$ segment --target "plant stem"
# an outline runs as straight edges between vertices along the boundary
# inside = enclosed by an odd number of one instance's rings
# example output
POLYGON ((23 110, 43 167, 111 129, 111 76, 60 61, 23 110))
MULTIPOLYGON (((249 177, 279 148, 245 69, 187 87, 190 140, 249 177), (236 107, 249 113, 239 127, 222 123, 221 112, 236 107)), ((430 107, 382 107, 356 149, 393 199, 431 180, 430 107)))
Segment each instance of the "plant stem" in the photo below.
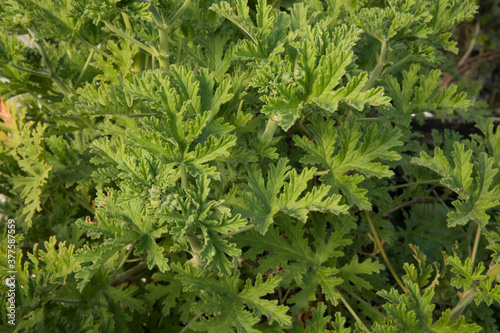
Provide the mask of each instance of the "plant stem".
POLYGON ((388 215, 398 210, 411 205, 418 203, 433 203, 434 201, 432 200, 420 198, 415 198, 417 199, 410 200, 402 203, 388 210, 385 214, 386 215, 388 215))
POLYGON ((150 5, 148 8, 148 9, 152 16, 153 20, 155 23, 157 25, 162 28, 165 28, 165 24, 162 16, 158 11, 156 6, 154 4, 150 4, 150 5))
POLYGON ((158 57, 159 54, 154 48, 150 47, 139 41, 125 32, 114 26, 111 22, 107 21, 103 21, 106 26, 112 31, 121 37, 127 40, 133 44, 154 56, 158 57))
POLYGON ((189 5, 191 1, 192 0, 185 0, 185 2, 183 4, 172 18, 167 22, 166 27, 167 30, 170 29, 170 28, 173 24, 182 14, 187 8, 189 5))
POLYGON ((375 243, 375 244, 378 248, 388 268, 395 279, 396 281, 404 291, 404 292, 408 292, 408 291, 399 277, 396 273, 389 260, 387 256, 383 247, 382 246, 376 230, 372 220, 368 212, 365 210, 364 212, 367 218, 372 232, 374 237, 375 243))
POLYGON ((382 313, 370 304, 355 293, 344 289, 349 295, 357 300, 360 304, 359 306, 366 312, 365 316, 369 317, 377 322, 383 322, 383 321, 385 317, 382 313))
POLYGON ((52 302, 65 303, 69 303, 74 304, 81 303, 81 300, 77 299, 72 299, 56 298, 52 298, 48 300, 52 302))
POLYGON ((397 185, 391 186, 386 187, 386 189, 390 189, 389 190, 407 187, 409 186, 425 184, 432 184, 439 183, 440 180, 438 179, 433 179, 431 180, 424 180, 412 182, 404 184, 397 185))
POLYGON ((283 305, 286 301, 290 293, 291 293, 292 289, 290 286, 286 291, 285 294, 279 304, 283 305))
POLYGON ((109 58, 109 55, 107 54, 103 51, 99 49, 99 48, 88 41, 83 37, 82 37, 80 33, 79 36, 78 36, 82 42, 93 50, 101 55, 105 58, 109 58))
POLYGON ((203 247, 201 243, 198 239, 195 234, 195 226, 191 225, 186 232, 186 238, 188 241, 192 250, 193 259, 196 265, 196 267, 202 267, 206 264, 200 260, 200 253, 203 247))
POLYGON ((116 286, 134 277, 138 276, 147 270, 147 263, 145 262, 141 262, 141 263, 130 269, 122 273, 117 275, 110 281, 109 286, 116 286))
POLYGON ((271 116, 271 118, 269 118, 267 123, 266 128, 261 138, 261 141, 271 141, 273 137, 278 125, 277 121, 279 121, 281 117, 277 116, 271 116))
POLYGON ((382 44, 379 59, 368 80, 366 84, 362 90, 361 91, 363 92, 368 90, 372 88, 375 83, 379 78, 383 68, 385 65, 385 60, 387 48, 387 42, 384 38, 384 40, 382 40, 382 44))
POLYGON ((476 287, 474 287, 465 292, 457 305, 451 310, 450 315, 450 324, 453 324, 459 318, 466 306, 472 302, 474 300, 476 287))
POLYGON ((370 333, 370 332, 363 322, 361 320, 357 315, 355 311, 353 310, 349 304, 342 295, 343 294, 340 294, 336 288, 334 288, 338 295, 339 295, 340 299, 345 306, 358 323, 362 326, 365 332, 370 333))
MULTIPOLYGON (((450 323, 453 324, 460 316, 465 308, 469 304, 474 300, 475 296, 475 292, 477 288, 477 284, 463 294, 458 304, 451 310, 450 315, 450 323)), ((500 273, 500 263, 496 263, 495 265, 490 268, 486 274, 488 276, 492 276, 497 277, 500 273)), ((475 237, 478 238, 477 234, 481 234, 479 230, 475 237)), ((480 231, 480 226, 479 229, 480 231)))
POLYGON ((478 247, 482 230, 480 225, 478 224, 474 243, 471 257, 472 267, 474 266, 475 257, 476 257, 478 247))
POLYGON ((69 98, 72 97, 73 93, 63 82, 56 72, 55 72, 49 57, 47 54, 43 44, 36 41, 36 36, 33 30, 29 29, 28 30, 29 34, 30 34, 38 48, 39 49, 46 66, 50 73, 49 76, 52 80, 59 88, 63 93, 65 95, 69 98))
POLYGON ((500 262, 497 262, 489 269, 486 275, 489 276, 494 276, 497 280, 497 282, 500 278, 500 262))
POLYGON ((132 252, 136 243, 137 243, 137 239, 130 244, 127 244, 125 247, 129 245, 130 245, 130 249, 127 252, 125 256, 115 270, 112 275, 113 276, 115 276, 120 269, 121 269, 132 252))
POLYGON ((90 63, 91 59, 92 60, 94 53, 94 49, 91 49, 90 53, 78 78, 75 84, 75 86, 76 88, 79 84, 90 63))
POLYGON ((314 173, 314 176, 322 176, 330 172, 332 170, 325 170, 323 171, 318 171, 314 173))
MULTIPOLYGON (((168 38, 169 34, 168 35, 169 25, 165 24, 164 20, 162 16, 158 11, 155 5, 151 4, 148 9, 152 15, 153 20, 158 27, 159 35, 159 56, 160 66, 163 68, 169 68, 169 42, 168 38)), ((179 11, 183 8, 181 7, 179 11)))
POLYGON ((20 71, 21 71, 34 75, 45 77, 50 77, 50 75, 51 74, 38 71, 36 71, 29 69, 13 64, 8 64, 8 66, 12 67, 20 71))
POLYGON ((220 238, 225 239, 223 238, 228 238, 234 235, 250 230, 254 228, 255 228, 256 225, 252 224, 241 228, 239 230, 231 232, 226 234, 220 235, 220 238))
POLYGON ((382 76, 383 76, 388 73, 392 71, 396 68, 402 65, 407 61, 410 59, 413 54, 411 53, 409 54, 395 64, 391 66, 385 70, 383 71, 382 76))
POLYGON ((187 173, 185 165, 183 163, 180 165, 181 177, 181 188, 185 189, 186 187, 187 189, 187 173))
POLYGON ((159 28, 159 35, 160 49, 160 53, 158 57, 160 62, 160 67, 167 69, 169 66, 169 56, 168 31, 167 29, 159 28))
POLYGON ((194 322, 205 313, 203 312, 198 313, 179 333, 185 333, 191 324, 194 322))
POLYGON ((122 18, 125 25, 126 32, 129 34, 131 34, 133 30, 132 31, 132 26, 130 22, 129 15, 124 12, 121 12, 122 18))

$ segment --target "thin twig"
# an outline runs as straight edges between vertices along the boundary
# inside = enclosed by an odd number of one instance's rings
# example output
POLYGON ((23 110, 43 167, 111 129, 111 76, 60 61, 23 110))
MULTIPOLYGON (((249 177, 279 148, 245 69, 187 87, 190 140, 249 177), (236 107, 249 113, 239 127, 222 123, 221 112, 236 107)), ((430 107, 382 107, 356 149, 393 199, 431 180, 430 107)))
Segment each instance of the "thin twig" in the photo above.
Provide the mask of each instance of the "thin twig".
POLYGON ((375 243, 375 244, 379 249, 384 260, 389 270, 395 279, 396 281, 404 291, 404 293, 408 291, 399 277, 395 271, 387 256, 383 247, 382 246, 376 230, 372 220, 368 212, 365 210, 364 212, 367 218, 372 232, 374 237, 375 243))
POLYGON ((65 303, 76 304, 81 303, 81 300, 79 299, 72 299, 56 298, 52 298, 48 300, 52 302, 65 303))
POLYGON ((391 186, 385 187, 390 190, 407 187, 416 185, 427 184, 432 184, 439 183, 440 179, 434 179, 430 180, 424 180, 407 183, 398 185, 391 186))
POLYGON ((111 22, 107 21, 103 21, 106 26, 112 31, 121 37, 125 39, 147 52, 157 57, 159 54, 157 50, 139 41, 125 32, 113 25, 111 22))
POLYGON ((370 333, 370 332, 363 322, 361 320, 357 315, 355 311, 353 310, 349 304, 342 295, 343 294, 340 294, 336 288, 334 288, 336 292, 339 296, 342 302, 348 310, 358 323, 362 326, 365 331, 365 332, 370 333))
POLYGON ((457 64, 456 66, 458 67, 462 66, 469 57, 473 50, 476 43, 477 38, 480 32, 480 26, 479 21, 476 21, 474 34, 472 40, 471 40, 469 45, 468 48, 465 53, 457 64))
POLYGON ((194 322, 205 313, 203 312, 198 313, 179 333, 183 333, 186 332, 190 325, 194 322))
POLYGON ((474 266, 474 263, 477 252, 478 247, 482 230, 480 225, 478 224, 476 235, 474 243, 471 257, 472 267, 474 266))
POLYGON ((94 49, 91 49, 91 50, 82 70, 75 84, 75 87, 79 87, 78 86, 89 65, 91 60, 92 60, 94 53, 94 49))
POLYGON ((385 215, 388 215, 398 210, 411 205, 418 203, 432 203, 433 201, 429 199, 418 198, 416 199, 410 200, 396 206, 392 208, 385 213, 385 215))
POLYGON ((140 275, 147 270, 147 264, 146 262, 142 262, 134 267, 122 273, 117 275, 110 281, 109 285, 112 286, 116 286, 124 282, 132 279, 140 275))
POLYGON ((249 230, 254 229, 256 225, 252 224, 241 228, 239 230, 227 233, 227 234, 220 235, 219 237, 223 239, 226 238, 228 238, 232 236, 249 230))
POLYGON ((113 276, 115 276, 120 269, 121 269, 132 252, 134 248, 134 247, 138 240, 136 238, 136 240, 131 243, 132 244, 128 244, 124 247, 126 247, 130 245, 130 249, 127 252, 125 256, 118 266, 117 267, 112 275, 113 276))

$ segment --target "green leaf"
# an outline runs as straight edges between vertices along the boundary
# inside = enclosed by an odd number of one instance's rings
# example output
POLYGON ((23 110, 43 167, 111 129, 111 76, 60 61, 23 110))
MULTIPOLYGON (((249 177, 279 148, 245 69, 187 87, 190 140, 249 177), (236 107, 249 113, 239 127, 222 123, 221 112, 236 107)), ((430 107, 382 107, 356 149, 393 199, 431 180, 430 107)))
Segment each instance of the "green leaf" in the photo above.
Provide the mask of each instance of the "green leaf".
POLYGON ((383 290, 378 292, 377 294, 389 301, 383 306, 392 323, 375 324, 376 331, 380 331, 384 332, 383 327, 388 328, 392 326, 398 331, 411 332, 417 333, 426 330, 432 323, 432 313, 435 307, 432 303, 432 299, 434 295, 434 289, 427 289, 423 294, 416 283, 405 281, 408 290, 406 294, 400 295, 394 288, 389 291, 383 290))
POLYGON ((175 309, 177 303, 177 299, 181 296, 182 290, 182 286, 181 282, 177 279, 175 279, 175 273, 171 271, 163 273, 157 273, 152 276, 155 280, 161 281, 169 284, 168 285, 160 284, 148 284, 145 288, 150 293, 146 295, 146 301, 151 305, 158 300, 162 299, 161 303, 162 309, 162 314, 166 316, 170 314, 172 309, 175 309))
POLYGON ((382 88, 371 89, 366 91, 363 89, 368 79, 367 73, 362 73, 349 79, 349 82, 343 87, 342 78, 347 74, 347 67, 351 65, 354 59, 352 48, 358 39, 361 31, 352 26, 343 25, 337 27, 331 32, 321 23, 313 27, 309 26, 305 27, 301 34, 302 39, 291 43, 295 52, 288 52, 283 59, 274 56, 269 63, 262 63, 257 74, 258 78, 254 81, 255 85, 261 86, 271 93, 261 97, 265 104, 261 111, 277 121, 285 132, 301 117, 302 110, 307 106, 318 106, 332 113, 337 111, 339 102, 344 102, 361 111, 365 104, 376 105, 387 105, 390 99, 382 96, 382 88))
POLYGON ((345 238, 345 234, 338 230, 331 235, 327 234, 324 224, 319 220, 315 219, 316 226, 309 231, 314 237, 314 241, 309 242, 304 233, 303 223, 291 224, 290 219, 279 218, 279 227, 271 226, 266 234, 262 235, 254 231, 247 232, 244 236, 236 236, 237 243, 244 247, 250 246, 245 255, 246 259, 258 258, 259 266, 256 271, 264 273, 270 270, 275 270, 278 265, 281 269, 278 274, 282 277, 283 285, 291 288, 295 286, 301 289, 290 297, 287 303, 295 304, 291 309, 292 313, 297 314, 308 307, 309 302, 314 301, 318 290, 320 286, 327 299, 336 304, 338 297, 335 287, 345 282, 339 275, 339 269, 330 266, 331 259, 343 256, 342 247, 350 244, 350 240, 345 238), (259 256, 263 253, 270 253, 266 256, 259 256))
POLYGON ((206 66, 210 71, 214 73, 214 77, 217 82, 221 82, 229 69, 234 56, 233 54, 234 50, 234 44, 231 43, 226 47, 231 37, 230 33, 221 32, 208 35, 203 38, 200 35, 196 40, 201 47, 203 48, 204 52, 193 48, 189 48, 186 50, 200 66, 204 67, 206 66))
POLYGON ((121 304, 125 307, 130 309, 134 311, 141 312, 143 311, 143 301, 132 296, 133 293, 137 291, 138 287, 136 286, 132 286, 125 288, 122 286, 115 287, 106 287, 105 292, 112 302, 116 302, 121 304))
POLYGON ((227 331, 234 327, 239 332, 260 332, 253 327, 258 323, 261 316, 265 315, 270 323, 276 322, 283 328, 291 327, 291 320, 287 314, 287 306, 277 305, 277 301, 272 301, 262 298, 276 289, 280 281, 278 276, 269 276, 265 282, 260 274, 256 276, 254 284, 249 278, 240 292, 238 287, 239 271, 235 275, 227 277, 220 281, 200 276, 196 277, 184 272, 180 279, 187 290, 203 290, 198 301, 191 307, 194 311, 199 312, 203 311, 205 315, 191 325, 192 329, 197 331, 214 332, 227 331))
POLYGON ((500 205, 500 186, 494 183, 495 176, 499 170, 494 167, 494 160, 483 152, 476 157, 474 163, 470 162, 472 151, 465 151, 465 146, 461 143, 455 143, 452 155, 453 167, 448 161, 439 147, 435 148, 434 157, 431 157, 424 152, 421 152, 420 157, 411 159, 413 163, 429 168, 442 176, 440 183, 459 194, 459 199, 453 202, 456 211, 448 213, 448 226, 464 225, 471 220, 475 221, 484 226, 489 222, 489 215, 486 214, 486 210, 500 205))
POLYGON ((218 14, 229 20, 241 30, 250 40, 240 40, 236 47, 235 54, 241 57, 250 58, 265 59, 274 52, 279 52, 283 51, 283 40, 286 36, 290 25, 290 19, 289 15, 282 12, 273 13, 271 5, 268 5, 266 0, 258 0, 256 8, 255 24, 250 16, 249 8, 246 0, 238 0, 234 11, 230 4, 224 1, 218 4, 214 4, 209 8, 218 14))
POLYGON ((250 168, 248 177, 249 185, 241 184, 244 190, 241 194, 245 201, 251 206, 252 210, 241 209, 244 216, 250 217, 253 223, 256 224, 256 230, 264 234, 272 223, 274 215, 281 211, 300 220, 304 223, 307 221, 307 216, 310 211, 314 211, 331 212, 335 214, 347 213, 347 206, 339 204, 340 196, 338 195, 329 196, 330 187, 323 185, 319 187, 314 187, 309 191, 300 199, 299 198, 306 188, 316 169, 304 169, 299 175, 295 170, 287 171, 291 168, 287 165, 287 160, 283 158, 279 160, 277 165, 271 165, 268 175, 267 185, 265 184, 263 175, 254 167, 250 168), (290 178, 289 182, 285 183, 286 178, 290 178), (282 186, 284 191, 280 194, 282 186))
POLYGON ((140 236, 140 240, 136 246, 135 254, 139 254, 143 251, 147 253, 147 263, 150 270, 157 266, 161 273, 169 270, 168 260, 165 256, 165 250, 157 244, 155 239, 157 238, 150 234, 143 234, 140 236))
MULTIPOLYGON (((305 328, 299 324, 294 324, 294 329, 290 332, 295 333, 322 333, 326 331, 326 328, 331 319, 331 316, 324 316, 327 306, 323 302, 319 302, 316 308, 311 308, 312 320, 305 320, 305 328)), ((334 327, 339 319, 342 330, 336 330, 340 333, 349 333, 349 330, 344 330, 345 318, 341 317, 340 313, 336 311, 335 315, 336 319, 334 325, 334 327)))
POLYGON ((421 66, 412 63, 408 71, 403 71, 403 79, 401 85, 398 83, 397 79, 392 76, 387 76, 384 83, 388 95, 393 101, 395 107, 385 111, 388 115, 393 114, 392 118, 403 114, 408 124, 411 119, 411 114, 426 112, 434 112, 441 110, 449 114, 458 109, 465 110, 473 104, 472 100, 466 99, 467 96, 465 92, 457 93, 457 86, 453 85, 439 90, 439 79, 441 75, 441 70, 432 70, 426 75, 417 76, 421 66))
POLYGON ((450 257, 452 256, 446 258, 448 264, 452 266, 451 271, 456 275, 451 281, 452 285, 457 288, 463 288, 465 291, 469 290, 476 281, 481 281, 487 279, 487 276, 481 274, 485 268, 483 263, 481 262, 476 266, 478 267, 473 268, 471 258, 466 258, 463 264, 458 256, 450 257))
POLYGON ((33 123, 29 123, 23 129, 21 133, 21 145, 17 148, 18 164, 21 172, 10 178, 14 189, 20 189, 20 195, 24 202, 24 206, 22 209, 22 214, 29 228, 31 227, 34 214, 41 209, 42 192, 48 181, 50 171, 53 167, 45 163, 45 154, 43 142, 43 135, 47 126, 39 123, 34 130, 29 131, 33 123))
MULTIPOLYGON (((384 266, 378 262, 373 262, 369 259, 366 260, 360 263, 359 262, 358 256, 354 256, 349 262, 341 267, 338 276, 344 281, 348 281, 353 284, 356 288, 361 289, 366 289, 370 290, 374 287, 370 283, 359 276, 359 275, 364 274, 371 275, 375 273, 380 273, 380 269, 384 269, 384 266)), ((344 284, 345 288, 350 289, 350 284, 344 284)))
POLYGON ((348 197, 351 204, 355 204, 361 209, 369 209, 370 206, 366 197, 366 190, 359 188, 358 184, 366 178, 374 176, 378 178, 393 176, 393 172, 389 168, 377 161, 384 160, 397 160, 401 157, 391 149, 402 144, 400 140, 401 132, 396 129, 386 129, 381 133, 377 126, 371 125, 364 129, 365 135, 361 134, 361 128, 353 122, 349 122, 345 128, 340 128, 331 121, 324 122, 318 119, 314 121, 313 126, 308 127, 315 139, 315 143, 308 138, 295 136, 294 140, 299 147, 306 151, 306 155, 301 159, 301 163, 319 165, 326 170, 321 179, 335 189, 339 189, 348 197), (352 171, 360 172, 358 174, 348 175, 352 171))
POLYGON ((467 324, 464 316, 460 316, 456 322, 452 323, 450 320, 450 309, 447 309, 442 315, 440 319, 433 324, 431 328, 433 332, 446 333, 454 333, 454 332, 458 333, 479 332, 483 330, 479 325, 475 324, 467 324))

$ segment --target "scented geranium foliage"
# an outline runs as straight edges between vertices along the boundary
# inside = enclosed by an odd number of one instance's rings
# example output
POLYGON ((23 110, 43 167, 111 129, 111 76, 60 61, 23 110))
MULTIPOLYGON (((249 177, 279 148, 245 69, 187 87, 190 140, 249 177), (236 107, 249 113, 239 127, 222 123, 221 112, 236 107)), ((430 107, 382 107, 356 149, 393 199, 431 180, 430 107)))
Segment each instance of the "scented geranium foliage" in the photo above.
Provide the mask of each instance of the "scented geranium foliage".
MULTIPOLYGON (((500 328, 500 213, 500 132, 491 120, 468 111, 474 100, 455 86, 440 86, 441 68, 445 59, 458 50, 450 35, 454 26, 473 17, 477 9, 473 2, 452 0, 323 1, 99 0, 6 0, 0 2, 0 95, 0 177, 2 226, 15 219, 15 322, 6 319, 10 286, 1 284, 1 332, 495 332, 500 328), (457 119, 476 125, 476 134, 466 137, 452 131, 434 131, 424 139, 414 128, 426 112, 444 120, 457 119)), ((13 270, 8 261, 9 228, 4 228, 0 237, 1 276, 13 270)))

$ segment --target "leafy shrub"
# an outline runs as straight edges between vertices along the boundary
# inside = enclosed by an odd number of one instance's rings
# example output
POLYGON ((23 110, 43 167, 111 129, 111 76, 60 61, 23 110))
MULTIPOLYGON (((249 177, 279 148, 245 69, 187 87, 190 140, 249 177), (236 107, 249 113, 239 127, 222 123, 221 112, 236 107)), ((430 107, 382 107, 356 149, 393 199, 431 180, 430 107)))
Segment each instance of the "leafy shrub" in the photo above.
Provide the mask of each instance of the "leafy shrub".
MULTIPOLYGON (((429 0, 268 2, 186 0, 120 1, 4 0, 1 6, 0 58, 4 81, 0 86, 5 102, 1 109, 1 176, 3 221, 16 220, 16 323, 13 327, 2 314, 2 329, 23 332, 324 332, 492 332, 498 330, 500 233, 498 229, 500 133, 489 119, 464 112, 474 103, 454 86, 440 87, 442 50, 458 52, 448 30, 473 16, 477 8, 467 1, 429 0), (454 131, 434 132, 430 141, 413 129, 415 122, 424 122, 424 111, 446 120, 455 114, 476 125, 478 132, 467 139, 454 131)), ((1 236, 2 276, 9 272, 7 227, 1 236)), ((6 314, 6 293, 2 294, 1 311, 6 314)))

